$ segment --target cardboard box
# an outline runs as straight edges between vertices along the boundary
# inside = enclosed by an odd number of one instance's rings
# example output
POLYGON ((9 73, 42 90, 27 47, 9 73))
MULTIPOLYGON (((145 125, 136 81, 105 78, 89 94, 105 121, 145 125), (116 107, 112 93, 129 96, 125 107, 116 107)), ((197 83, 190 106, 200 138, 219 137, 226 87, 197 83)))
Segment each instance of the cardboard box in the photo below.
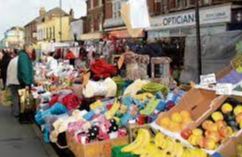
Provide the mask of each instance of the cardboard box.
MULTIPOLYGON (((236 135, 226 139, 223 142, 216 151, 207 150, 208 153, 213 154, 214 152, 218 152, 222 154, 223 156, 224 157, 236 157, 236 155, 231 155, 236 153, 236 144, 239 140, 242 145, 242 130, 240 130, 236 135)), ((207 120, 211 115, 213 113, 219 110, 221 110, 220 109, 227 99, 232 98, 239 102, 242 102, 242 97, 236 96, 220 96, 213 101, 213 106, 212 110, 211 110, 202 116, 195 122, 194 122, 187 127, 192 130, 196 128, 199 128, 205 120, 207 120)))
POLYGON ((111 157, 111 153, 112 147, 116 146, 120 146, 128 144, 128 136, 126 137, 109 140, 104 141, 100 141, 87 144, 83 144, 77 143, 77 142, 72 136, 67 133, 66 136, 68 145, 70 150, 74 153, 76 157, 111 157))
POLYGON ((212 107, 206 112, 198 119, 188 126, 188 128, 193 129, 194 129, 200 126, 200 124, 201 126, 203 122, 211 116, 211 114, 220 109, 224 103, 228 98, 232 98, 238 101, 238 102, 242 102, 242 97, 236 96, 220 96, 216 98, 211 105, 212 107))
POLYGON ((201 89, 198 89, 192 88, 185 94, 177 105, 167 112, 160 113, 160 114, 157 120, 168 116, 169 118, 175 112, 179 112, 183 110, 185 110, 191 113, 191 117, 193 121, 196 121, 200 119, 204 114, 208 114, 212 112, 210 111, 213 111, 215 107, 213 106, 217 104, 216 101, 220 101, 221 97, 217 97, 217 96, 214 91, 210 91, 201 89))
POLYGON ((226 142, 218 148, 217 152, 219 153, 224 157, 241 157, 242 155, 241 153, 240 155, 237 151, 237 148, 238 144, 242 145, 242 130, 239 132, 238 132, 237 136, 235 136, 231 138, 226 142), (239 155, 241 156, 238 156, 239 155))

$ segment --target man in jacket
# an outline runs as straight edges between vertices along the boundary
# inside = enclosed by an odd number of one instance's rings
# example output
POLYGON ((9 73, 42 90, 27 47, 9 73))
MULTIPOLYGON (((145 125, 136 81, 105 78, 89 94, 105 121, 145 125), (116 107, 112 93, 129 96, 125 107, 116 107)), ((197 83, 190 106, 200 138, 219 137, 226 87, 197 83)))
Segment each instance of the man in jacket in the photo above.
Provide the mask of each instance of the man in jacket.
POLYGON ((30 87, 33 83, 33 75, 34 75, 33 71, 33 67, 31 59, 31 57, 33 49, 31 45, 25 45, 23 50, 19 52, 18 67, 18 79, 22 88, 26 87, 30 87))

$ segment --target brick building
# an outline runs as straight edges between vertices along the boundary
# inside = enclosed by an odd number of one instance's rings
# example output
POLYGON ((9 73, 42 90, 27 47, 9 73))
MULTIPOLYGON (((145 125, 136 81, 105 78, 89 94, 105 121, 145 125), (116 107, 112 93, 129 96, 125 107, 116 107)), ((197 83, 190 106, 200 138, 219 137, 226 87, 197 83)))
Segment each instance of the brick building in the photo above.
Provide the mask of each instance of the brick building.
MULTIPOLYGON (((84 33, 96 33, 94 36, 97 37, 101 37, 101 34, 96 34, 105 31, 109 35, 118 37, 119 38, 128 38, 129 36, 124 23, 120 15, 121 3, 128 0, 88 0, 87 2, 88 10, 87 17, 85 17, 84 28, 84 33)), ((184 16, 182 15, 187 12, 194 14, 195 0, 147 0, 147 4, 149 9, 149 13, 151 17, 151 27, 146 30, 148 32, 151 30, 157 30, 152 33, 159 37, 162 37, 162 34, 166 36, 181 34, 184 34, 183 30, 180 30, 180 26, 179 23, 176 27, 175 22, 171 28, 179 28, 175 34, 168 32, 171 30, 167 30, 168 26, 163 28, 162 20, 167 17, 172 16, 177 14, 178 18, 180 18, 178 15, 184 16)), ((221 21, 210 21, 210 23, 214 23, 218 26, 218 30, 225 31, 227 24, 233 22, 228 19, 234 20, 241 18, 241 13, 240 9, 236 9, 242 2, 242 0, 200 0, 200 5, 202 10, 212 11, 213 7, 217 8, 217 13, 221 12, 230 17, 221 17, 225 19, 223 20, 221 25, 221 21), (223 5, 227 6, 227 8, 223 8, 223 5)), ((185 32, 191 30, 191 28, 187 28, 185 32)), ((185 24, 181 26, 187 26, 185 24)), ((216 27, 212 28, 216 30, 216 27)), ((211 25, 208 26, 211 28, 211 25)), ((193 23, 196 21, 192 21, 193 23)))
POLYGON ((97 39, 102 37, 103 26, 104 16, 104 0, 87 0, 87 15, 84 19, 84 33, 85 34, 81 35, 81 39, 84 40, 93 39, 97 39))

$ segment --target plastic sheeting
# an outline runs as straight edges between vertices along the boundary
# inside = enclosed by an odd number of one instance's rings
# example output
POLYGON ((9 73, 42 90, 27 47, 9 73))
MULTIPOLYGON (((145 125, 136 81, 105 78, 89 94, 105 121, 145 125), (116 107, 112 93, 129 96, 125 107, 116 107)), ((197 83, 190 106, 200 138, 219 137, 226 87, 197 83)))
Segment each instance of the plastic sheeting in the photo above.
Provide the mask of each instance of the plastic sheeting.
MULTIPOLYGON (((201 39, 202 59, 202 74, 216 73, 218 71, 230 64, 231 59, 235 56, 236 52, 236 43, 237 43, 242 40, 242 31, 229 31, 231 32, 226 32, 222 33, 214 34, 201 35, 201 39)), ((199 80, 198 74, 197 51, 196 37, 195 35, 191 35, 186 38, 185 52, 184 60, 185 58, 184 65, 184 69, 182 72, 180 77, 180 81, 184 83, 188 83, 192 81, 198 82, 199 80)))

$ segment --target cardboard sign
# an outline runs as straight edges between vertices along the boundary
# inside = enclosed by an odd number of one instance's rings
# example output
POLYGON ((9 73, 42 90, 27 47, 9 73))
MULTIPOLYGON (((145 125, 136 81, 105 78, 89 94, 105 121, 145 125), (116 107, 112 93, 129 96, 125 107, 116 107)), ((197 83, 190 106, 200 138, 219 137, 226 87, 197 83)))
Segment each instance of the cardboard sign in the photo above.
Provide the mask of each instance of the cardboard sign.
POLYGON ((128 32, 130 36, 136 38, 136 37, 140 37, 141 35, 142 33, 143 35, 143 30, 144 29, 140 28, 133 29, 131 25, 130 12, 130 7, 129 3, 122 3, 122 6, 120 11, 121 13, 122 18, 127 28, 128 32))
POLYGON ((205 75, 201 75, 200 78, 201 81, 200 82, 201 85, 207 85, 216 83, 216 76, 213 72, 212 74, 205 75))
POLYGON ((124 59, 125 61, 124 55, 121 55, 118 61, 118 69, 121 69, 124 63, 124 59))
POLYGON ((149 13, 148 12, 147 1, 145 0, 129 0, 130 12, 129 14, 130 18, 130 22, 133 29, 142 28, 146 28, 150 27, 149 13))
POLYGON ((220 83, 216 85, 216 94, 221 95, 231 95, 232 94, 233 86, 232 84, 228 83, 220 83))

